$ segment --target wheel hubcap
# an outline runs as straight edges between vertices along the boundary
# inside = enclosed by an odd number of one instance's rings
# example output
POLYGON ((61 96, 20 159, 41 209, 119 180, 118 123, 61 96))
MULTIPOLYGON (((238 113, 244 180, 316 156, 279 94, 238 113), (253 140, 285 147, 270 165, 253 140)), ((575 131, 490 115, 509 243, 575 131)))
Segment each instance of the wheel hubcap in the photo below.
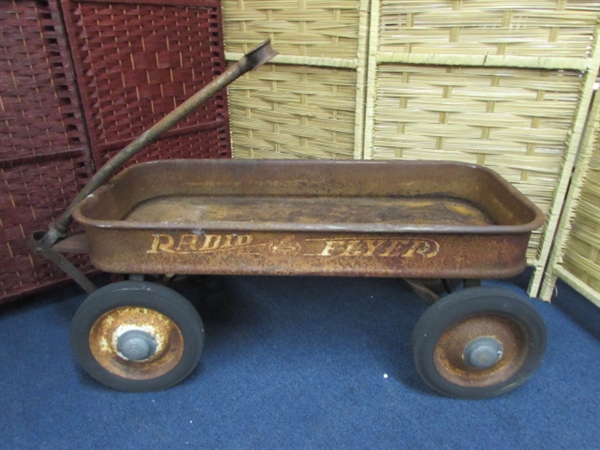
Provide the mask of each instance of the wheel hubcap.
POLYGON ((129 330, 117 338, 117 349, 122 356, 130 360, 137 361, 141 361, 150 358, 155 353, 157 346, 156 340, 154 339, 152 335, 141 330, 129 330))
POLYGON ((469 365, 478 369, 486 369, 495 365, 502 357, 503 352, 501 343, 496 339, 489 337, 481 337, 474 339, 467 344, 463 352, 463 360, 469 365))

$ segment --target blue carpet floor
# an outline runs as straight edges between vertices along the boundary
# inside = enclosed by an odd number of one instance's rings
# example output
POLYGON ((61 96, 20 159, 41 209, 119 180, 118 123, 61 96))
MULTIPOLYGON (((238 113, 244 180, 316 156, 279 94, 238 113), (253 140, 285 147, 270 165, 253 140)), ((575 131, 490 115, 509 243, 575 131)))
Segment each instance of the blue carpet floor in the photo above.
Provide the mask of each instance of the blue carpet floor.
MULTIPOLYGON (((474 401, 448 399, 433 392, 418 378, 412 362, 410 343, 412 328, 426 306, 398 279, 215 277, 192 295, 206 325, 206 346, 200 366, 184 383, 163 392, 136 394, 112 391, 91 380, 73 361, 69 345, 70 320, 84 296, 76 287, 66 287, 0 308, 0 449, 479 449, 600 449, 600 310, 560 282, 555 303, 532 302, 548 326, 549 347, 543 363, 530 380, 516 390, 495 399, 474 401)), ((524 280, 517 279, 503 284, 522 291, 524 280)))

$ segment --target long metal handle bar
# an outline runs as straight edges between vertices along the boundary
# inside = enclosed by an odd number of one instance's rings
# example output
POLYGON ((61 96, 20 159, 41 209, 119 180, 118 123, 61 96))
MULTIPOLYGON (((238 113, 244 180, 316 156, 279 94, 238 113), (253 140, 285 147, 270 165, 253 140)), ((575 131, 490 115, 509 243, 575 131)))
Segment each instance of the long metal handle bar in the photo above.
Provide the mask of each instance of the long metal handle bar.
POLYGON ((218 92, 249 71, 257 68, 271 59, 279 53, 270 47, 270 41, 266 41, 245 55, 238 61, 217 78, 196 93, 124 148, 100 169, 88 182, 71 203, 58 220, 50 224, 48 232, 42 237, 38 233, 32 245, 34 251, 39 254, 51 246, 60 238, 66 236, 68 228, 73 219, 73 211, 76 205, 104 183, 127 161, 146 147, 155 141, 165 132, 171 128, 218 92))

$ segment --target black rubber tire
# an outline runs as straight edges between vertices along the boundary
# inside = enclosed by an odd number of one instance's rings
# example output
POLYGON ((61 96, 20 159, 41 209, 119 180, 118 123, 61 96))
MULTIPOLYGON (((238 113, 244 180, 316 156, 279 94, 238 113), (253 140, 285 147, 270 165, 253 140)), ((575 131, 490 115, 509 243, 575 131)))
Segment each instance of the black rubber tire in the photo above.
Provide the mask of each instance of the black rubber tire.
POLYGON ((92 293, 81 305, 73 318, 71 328, 71 345, 76 360, 88 374, 105 385, 118 390, 133 392, 146 392, 166 389, 183 381, 198 365, 204 345, 204 327, 198 312, 188 300, 172 289, 153 283, 141 281, 122 281, 105 286, 92 293), (106 369, 94 356, 90 347, 90 333, 96 322, 108 312, 128 307, 137 307, 155 311, 165 316, 179 328, 184 345, 183 351, 175 366, 166 373, 151 379, 137 379, 120 376, 106 369))
MULTIPOLYGON (((487 287, 474 287, 450 294, 429 307, 417 323, 412 336, 413 356, 418 373, 428 385, 444 395, 455 398, 472 399, 491 398, 510 391, 523 383, 539 367, 546 349, 547 337, 545 325, 539 314, 517 293, 505 288, 487 287), (505 379, 491 385, 472 387, 457 383, 442 374, 436 365, 436 349, 454 326, 468 319, 476 321, 480 317, 496 317, 518 330, 523 343, 522 350, 523 355, 519 360, 517 370, 505 379)), ((479 375, 483 377, 488 375, 480 371, 479 375)), ((486 336, 483 330, 481 335, 486 336)), ((493 373, 492 367, 489 374, 493 373)))

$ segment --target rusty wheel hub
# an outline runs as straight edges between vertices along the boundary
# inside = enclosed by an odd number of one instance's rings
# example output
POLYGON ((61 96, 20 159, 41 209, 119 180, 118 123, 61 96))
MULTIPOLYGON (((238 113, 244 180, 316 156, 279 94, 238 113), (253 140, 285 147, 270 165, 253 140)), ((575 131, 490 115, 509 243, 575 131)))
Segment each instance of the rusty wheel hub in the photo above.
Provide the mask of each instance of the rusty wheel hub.
POLYGON ((482 314, 465 318, 452 326, 442 334, 434 350, 434 364, 439 373, 447 380, 457 385, 467 387, 482 387, 491 386, 507 380, 519 370, 526 358, 528 349, 524 332, 516 322, 500 315, 490 314, 482 314))
POLYGON ((167 373, 175 367, 182 357, 184 348, 184 340, 180 329, 171 319, 156 310, 139 307, 121 307, 109 311, 97 319, 90 331, 89 338, 90 349, 97 362, 105 369, 114 374, 125 378, 139 380, 156 378, 167 373))

